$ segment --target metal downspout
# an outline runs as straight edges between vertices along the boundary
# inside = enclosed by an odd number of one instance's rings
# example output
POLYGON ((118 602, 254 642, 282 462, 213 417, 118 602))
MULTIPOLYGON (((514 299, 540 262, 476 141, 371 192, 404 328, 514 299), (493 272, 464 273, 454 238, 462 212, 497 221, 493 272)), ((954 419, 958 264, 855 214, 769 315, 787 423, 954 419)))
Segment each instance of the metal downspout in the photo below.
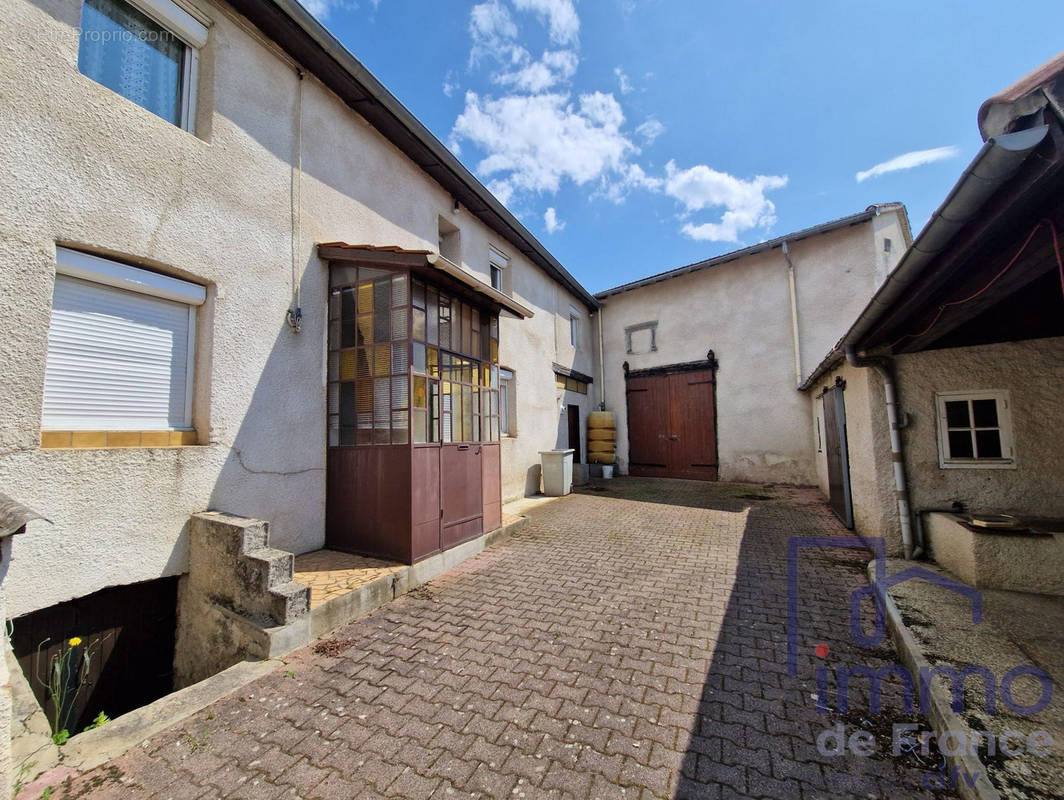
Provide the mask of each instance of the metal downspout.
POLYGON ((599 388, 600 402, 599 407, 602 412, 606 410, 605 380, 604 367, 603 344, 603 317, 605 305, 603 303, 596 312, 598 327, 599 382, 599 388))
POLYGON ((782 252, 787 263, 793 347, 796 379, 796 386, 801 386, 804 376, 802 372, 801 361, 796 283, 794 266, 789 253, 788 244, 785 240, 782 244, 782 252))
POLYGON ((873 368, 883 380, 895 485, 895 492, 905 559, 920 558, 923 554, 923 543, 919 542, 914 549, 909 497, 898 418, 894 377, 890 365, 889 359, 865 359, 857 356, 855 348, 851 345, 846 345, 845 352, 847 362, 852 366, 860 368, 873 368))

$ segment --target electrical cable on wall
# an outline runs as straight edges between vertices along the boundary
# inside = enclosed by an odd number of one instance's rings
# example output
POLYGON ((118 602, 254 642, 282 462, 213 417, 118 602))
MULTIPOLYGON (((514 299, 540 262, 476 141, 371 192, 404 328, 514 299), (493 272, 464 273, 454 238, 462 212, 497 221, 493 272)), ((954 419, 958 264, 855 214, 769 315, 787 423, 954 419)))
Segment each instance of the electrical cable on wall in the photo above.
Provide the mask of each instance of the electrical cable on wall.
POLYGON ((290 182, 291 244, 291 274, 293 303, 286 313, 286 319, 293 332, 297 333, 301 332, 302 315, 301 306, 298 261, 299 247, 301 235, 301 188, 302 166, 302 113, 304 72, 297 68, 298 83, 297 88, 296 141, 296 161, 294 174, 290 182))
POLYGON ((918 338, 928 333, 937 323, 947 308, 963 305, 979 297, 984 293, 1012 268, 1024 252, 1040 228, 1047 225, 1050 230, 1061 284, 1062 298, 1064 300, 1064 259, 1061 252, 1057 231, 1053 221, 1047 218, 1038 222, 1032 229, 1017 252, 1007 264, 986 284, 976 292, 965 298, 945 303, 940 306, 929 324, 922 330, 916 333, 905 334, 890 345, 892 350, 905 339, 912 338, 918 338))

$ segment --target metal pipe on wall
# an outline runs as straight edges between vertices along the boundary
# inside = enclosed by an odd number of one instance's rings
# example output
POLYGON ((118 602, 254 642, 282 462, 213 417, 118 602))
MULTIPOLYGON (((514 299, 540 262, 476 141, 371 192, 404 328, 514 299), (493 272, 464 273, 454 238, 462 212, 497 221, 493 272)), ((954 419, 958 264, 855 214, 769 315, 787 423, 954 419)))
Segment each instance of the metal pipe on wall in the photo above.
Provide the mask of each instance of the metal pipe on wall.
POLYGON ((598 374, 600 400, 599 407, 602 412, 606 410, 605 380, 604 367, 603 344, 603 324, 602 320, 605 306, 603 305, 596 311, 598 334, 599 376, 598 374))
POLYGON ((798 313, 795 272, 793 263, 790 256, 788 244, 785 240, 782 244, 782 251, 787 264, 790 306, 796 380, 796 386, 800 386, 803 381, 801 362, 798 313))
POLYGON ((863 368, 873 368, 884 381, 884 396, 889 427, 889 434, 895 485, 895 492, 904 554, 906 559, 918 558, 924 554, 922 544, 914 550, 909 497, 898 417, 895 387, 895 381, 887 359, 864 359, 857 356, 855 348, 851 345, 846 345, 845 352, 847 362, 854 367, 863 368))

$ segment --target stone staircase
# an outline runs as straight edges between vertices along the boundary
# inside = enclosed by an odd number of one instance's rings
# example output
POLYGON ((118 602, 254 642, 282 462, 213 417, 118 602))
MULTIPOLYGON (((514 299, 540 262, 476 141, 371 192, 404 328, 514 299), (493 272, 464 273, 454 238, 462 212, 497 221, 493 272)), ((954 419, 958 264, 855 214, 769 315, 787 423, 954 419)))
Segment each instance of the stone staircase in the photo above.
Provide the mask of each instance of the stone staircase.
POLYGON ((269 546, 269 525, 266 521, 217 512, 205 512, 193 515, 189 522, 189 571, 179 590, 177 653, 175 659, 175 682, 180 686, 195 682, 246 658, 272 658, 310 642, 310 588, 293 580, 294 554, 269 546))

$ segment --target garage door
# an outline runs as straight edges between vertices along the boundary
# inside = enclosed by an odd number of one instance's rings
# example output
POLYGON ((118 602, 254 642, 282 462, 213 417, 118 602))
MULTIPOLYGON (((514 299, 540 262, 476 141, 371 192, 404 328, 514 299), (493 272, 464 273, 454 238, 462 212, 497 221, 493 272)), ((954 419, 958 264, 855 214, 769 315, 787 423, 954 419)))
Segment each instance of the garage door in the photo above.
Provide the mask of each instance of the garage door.
POLYGON ((698 362, 629 373, 627 377, 627 398, 629 441, 629 471, 631 475, 717 480, 718 472, 715 419, 715 373, 709 362, 698 362))

